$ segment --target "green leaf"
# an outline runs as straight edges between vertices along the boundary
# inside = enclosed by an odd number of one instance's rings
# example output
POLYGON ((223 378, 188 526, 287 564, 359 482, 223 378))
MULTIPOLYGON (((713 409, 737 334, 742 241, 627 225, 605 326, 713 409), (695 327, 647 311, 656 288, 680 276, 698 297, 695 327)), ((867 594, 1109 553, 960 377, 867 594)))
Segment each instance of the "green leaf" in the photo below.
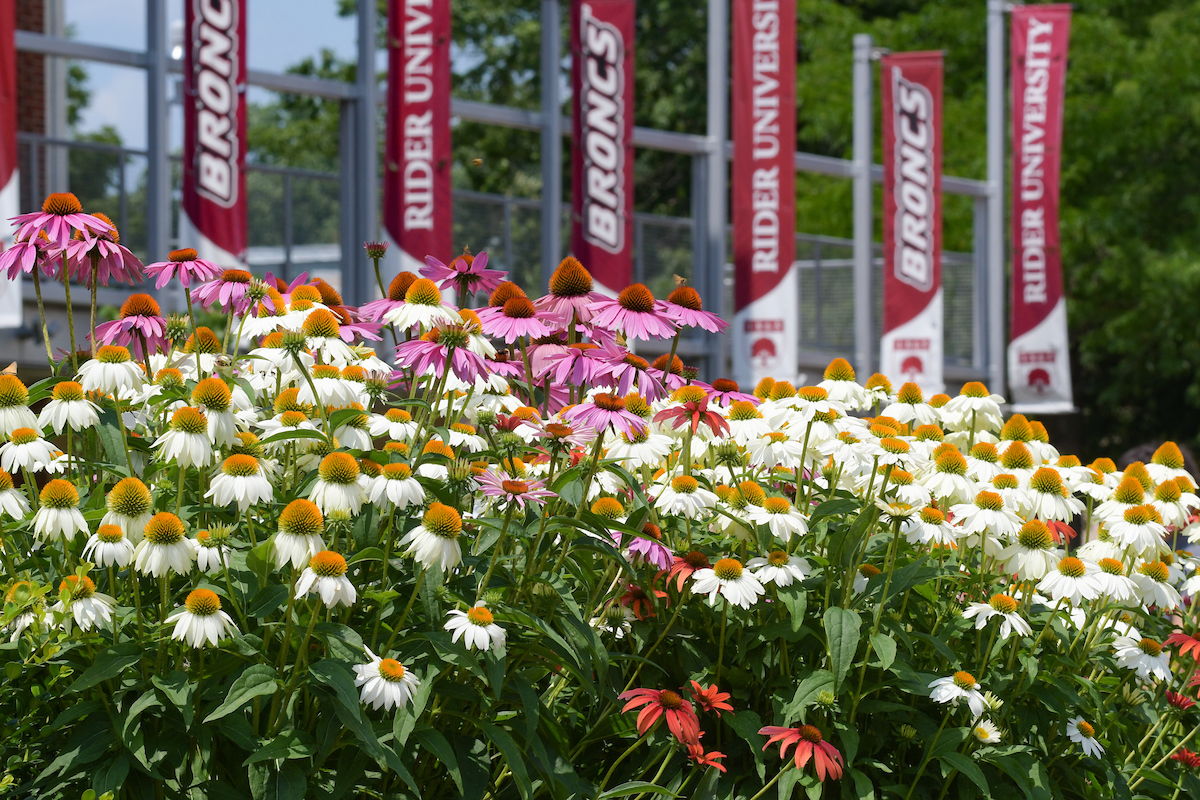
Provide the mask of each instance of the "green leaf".
POLYGON ((478 725, 490 742, 500 750, 504 757, 516 783, 522 798, 528 800, 532 793, 532 788, 526 768, 526 757, 508 732, 499 726, 486 721, 480 720, 478 725))
POLYGON ((831 667, 834 677, 835 689, 839 688, 851 668, 860 637, 861 618, 856 612, 838 607, 830 607, 824 614, 824 625, 827 636, 827 647, 831 667))
POLYGON ((248 616, 260 619, 264 618, 282 606, 288 597, 290 587, 280 584, 273 584, 264 587, 258 591, 247 605, 246 612, 248 616))
POLYGON ((975 784, 987 796, 990 792, 989 785, 981 769, 969 756, 958 752, 952 752, 939 756, 939 760, 952 768, 956 769, 975 784))
POLYGON ((127 642, 107 649, 98 655, 93 664, 67 688, 71 692, 81 692, 118 675, 127 668, 139 662, 144 651, 141 643, 127 642))
POLYGON ((336 698, 341 706, 353 715, 359 716, 360 708, 358 693, 355 688, 353 675, 349 666, 342 662, 329 659, 325 659, 309 666, 309 672, 318 682, 332 689, 336 698))
POLYGON ((264 761, 282 759, 302 759, 310 756, 317 750, 311 738, 307 733, 289 730, 281 733, 273 739, 260 746, 255 752, 244 761, 242 767, 264 761))
POLYGON ((662 795, 670 797, 677 797, 681 796, 666 788, 644 781, 631 781, 615 787, 600 794, 598 800, 607 800, 611 798, 625 797, 644 793, 662 795))
POLYGON ((98 424, 94 428, 115 471, 124 475, 128 474, 128 464, 123 436, 119 425, 119 421, 115 409, 104 408, 100 411, 98 424))
POLYGON ((798 632, 803 625, 806 606, 806 593, 800 585, 795 584, 777 592, 780 600, 788 610, 791 628, 793 632, 798 632))
POLYGON ((792 700, 783 709, 784 724, 790 725, 797 715, 807 708, 815 704, 818 694, 824 690, 831 690, 834 686, 834 677, 829 671, 821 669, 816 671, 801 681, 792 700))
POLYGON ((265 789, 264 800, 294 800, 305 797, 307 782, 302 768, 297 764, 287 760, 279 772, 268 777, 265 789))
POLYGON ((870 642, 873 649, 880 659, 880 664, 882 669, 887 670, 894 663, 896 654, 897 646, 895 641, 891 637, 881 633, 876 633, 870 637, 870 642))
POLYGON ((230 688, 223 703, 205 718, 205 723, 217 720, 235 711, 256 697, 272 695, 278 689, 275 670, 265 665, 260 664, 252 666, 241 674, 234 682, 230 688))
POLYGON ((462 775, 452 746, 443 734, 430 726, 422 724, 415 730, 414 735, 418 743, 438 760, 449 773, 461 795, 463 791, 462 775))

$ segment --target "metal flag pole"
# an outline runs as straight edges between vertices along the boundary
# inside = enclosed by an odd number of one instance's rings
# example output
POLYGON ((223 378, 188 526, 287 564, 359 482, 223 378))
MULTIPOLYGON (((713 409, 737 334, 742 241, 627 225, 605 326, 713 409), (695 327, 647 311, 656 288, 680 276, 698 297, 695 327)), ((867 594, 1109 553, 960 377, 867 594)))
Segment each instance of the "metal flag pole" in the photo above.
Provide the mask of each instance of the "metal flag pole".
POLYGON ((355 128, 356 150, 356 182, 358 189, 358 234, 355 240, 341 243, 343 247, 349 247, 353 253, 354 277, 348 293, 355 303, 364 303, 373 297, 373 271, 366 256, 363 243, 377 238, 379 233, 378 190, 378 155, 376 45, 377 3, 373 0, 359 0, 357 8, 358 17, 357 98, 355 128))
MULTIPOLYGON (((558 265, 562 252, 562 129, 560 73, 561 53, 561 30, 559 0, 542 0, 541 5, 540 71, 541 77, 541 140, 540 145, 542 176, 541 235, 541 281, 543 289, 547 291, 551 275, 558 265)), ((511 272, 515 265, 506 265, 511 272)))
POLYGON ((1004 224, 1005 174, 1005 13, 1012 5, 1005 0, 987 0, 987 175, 988 197, 987 220, 987 362, 989 391, 1000 394, 1005 394, 1005 343, 1006 273, 1004 224))
POLYGON ((873 87, 872 70, 873 40, 869 34, 856 34, 853 38, 853 249, 854 366, 860 381, 865 381, 873 371, 873 354, 877 346, 875 331, 872 287, 873 267, 873 185, 871 171, 874 150, 873 127, 873 87))
POLYGON ((168 52, 166 7, 158 0, 147 0, 147 70, 147 215, 146 247, 148 262, 164 260, 167 256, 170 227, 171 192, 169 153, 169 122, 167 88, 167 68, 168 52))
MULTIPOLYGON (((716 299, 723 296, 726 249, 726 204, 728 176, 726 163, 729 17, 728 0, 708 0, 707 87, 707 143, 706 166, 707 188, 706 195, 707 273, 705 282, 714 308, 723 307, 716 299)), ((709 371, 711 377, 725 374, 727 337, 710 337, 710 351, 717 361, 709 371)))

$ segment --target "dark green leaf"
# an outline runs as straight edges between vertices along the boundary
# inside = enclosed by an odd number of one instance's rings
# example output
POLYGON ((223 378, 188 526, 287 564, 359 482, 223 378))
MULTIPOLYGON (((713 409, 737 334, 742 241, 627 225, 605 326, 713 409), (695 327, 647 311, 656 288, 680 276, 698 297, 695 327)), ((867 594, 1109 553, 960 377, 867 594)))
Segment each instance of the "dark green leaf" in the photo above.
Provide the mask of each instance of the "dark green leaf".
POLYGON ((878 656, 880 660, 880 665, 882 669, 887 670, 895 660, 897 646, 895 641, 890 637, 881 633, 876 633, 870 637, 870 643, 874 651, 878 656))
POLYGON ((259 663, 247 669, 232 684, 223 702, 204 719, 206 723, 219 719, 237 710, 256 697, 272 695, 278 688, 275 669, 259 663))
POLYGON ((987 780, 979 766, 967 755, 957 752, 949 752, 938 757, 942 762, 957 770, 974 783, 986 796, 990 791, 987 780))
POLYGON ((831 670, 834 676, 835 688, 839 688, 841 683, 851 668, 860 637, 861 618, 856 612, 838 607, 831 607, 824 613, 824 625, 827 637, 827 649, 829 656, 831 670))
POLYGON ((139 662, 145 648, 139 643, 133 642, 126 642, 104 650, 98 655, 92 665, 67 688, 71 692, 80 692, 118 675, 127 668, 139 662))

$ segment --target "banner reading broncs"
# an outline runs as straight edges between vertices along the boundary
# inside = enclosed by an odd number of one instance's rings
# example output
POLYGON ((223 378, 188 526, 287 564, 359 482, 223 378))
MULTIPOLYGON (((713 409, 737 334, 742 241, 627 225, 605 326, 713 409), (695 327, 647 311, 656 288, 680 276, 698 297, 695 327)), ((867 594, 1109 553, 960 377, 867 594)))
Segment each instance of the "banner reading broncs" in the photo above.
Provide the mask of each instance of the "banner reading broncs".
POLYGON ((572 252, 590 270, 600 289, 614 295, 632 281, 633 209, 633 46, 635 10, 634 0, 573 0, 571 10, 571 50, 573 58, 574 117, 572 159, 572 252))
POLYGON ((735 270, 734 368, 738 380, 747 391, 766 375, 793 381, 797 371, 798 344, 797 277, 793 264, 795 245, 794 147, 795 133, 795 4, 784 0, 735 0, 733 4, 733 45, 732 122, 734 146, 732 181, 733 251, 735 270))
POLYGON ((184 95, 184 135, 182 200, 184 215, 180 239, 199 250, 200 256, 226 266, 235 266, 244 259, 247 242, 247 212, 245 182, 246 120, 246 0, 185 0, 184 95))
MULTIPOLYGON (((20 213, 17 133, 17 63, 15 42, 16 16, 16 3, 0 2, 0 252, 12 246, 13 227, 7 221, 20 213)), ((11 281, 5 276, 0 276, 0 328, 19 327, 22 323, 21 280, 19 276, 11 281)))
POLYGON ((426 254, 450 264, 452 256, 451 134, 450 127, 450 0, 391 0, 389 9, 387 122, 383 203, 385 227, 400 252, 400 268, 413 272, 423 266, 426 254))
POLYGON ((896 383, 915 382, 928 394, 943 389, 943 300, 941 281, 942 224, 941 200, 943 61, 941 52, 894 53, 882 59, 881 91, 883 128, 884 210, 883 331, 881 346, 880 371, 896 383))
POLYGON ((1071 7, 1067 5, 1016 6, 1012 11, 1013 205, 1013 267, 1010 344, 1008 350, 1009 396, 1017 409, 1065 413, 1073 409, 1065 300, 1063 293, 1059 225, 1059 190, 1065 78, 1071 7))

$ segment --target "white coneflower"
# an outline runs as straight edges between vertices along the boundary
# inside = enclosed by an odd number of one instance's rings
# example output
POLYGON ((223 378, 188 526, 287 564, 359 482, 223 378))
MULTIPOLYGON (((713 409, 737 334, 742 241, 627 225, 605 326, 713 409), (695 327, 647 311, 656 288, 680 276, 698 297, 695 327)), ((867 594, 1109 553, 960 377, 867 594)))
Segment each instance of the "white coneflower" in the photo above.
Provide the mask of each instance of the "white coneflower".
POLYGON ((215 531, 203 530, 196 532, 195 547, 197 559, 197 566, 202 572, 217 573, 227 565, 230 552, 230 548, 225 543, 229 534, 221 529, 215 531))
POLYGON ((191 394, 192 402, 205 414, 207 425, 206 431, 215 448, 226 447, 235 443, 237 430, 233 409, 233 397, 229 387, 221 378, 209 377, 198 382, 191 394))
POLYGON ((174 460, 183 469, 190 467, 204 467, 213 461, 213 447, 208 431, 208 421, 204 412, 199 409, 191 407, 183 407, 174 411, 168 430, 155 441, 154 446, 159 449, 159 456, 166 461, 174 460))
POLYGON ((849 409, 857 410, 869 407, 866 392, 861 385, 857 383, 855 372, 847 360, 843 358, 834 358, 823 373, 823 380, 817 385, 826 391, 830 400, 843 404, 849 409))
POLYGON ((386 501, 399 511, 411 505, 421 505, 424 501, 424 491, 419 481, 413 477, 409 465, 404 463, 383 464, 381 474, 373 479, 369 491, 369 499, 373 504, 383 507, 386 501))
POLYGON ((78 507, 79 495, 75 486, 66 480, 55 479, 48 482, 40 494, 40 506, 33 519, 34 532, 37 538, 44 540, 55 540, 61 538, 71 541, 78 532, 88 533, 88 526, 78 507))
POLYGON ((1145 490, 1136 477, 1130 475, 1122 478, 1113 491, 1110 497, 1099 504, 1094 511, 1094 518, 1109 524, 1122 520, 1127 510, 1142 506, 1145 502, 1145 490))
POLYGON ((299 403, 314 406, 320 405, 338 407, 347 406, 360 400, 357 385, 343 379, 339 368, 333 365, 315 365, 310 370, 311 386, 308 380, 300 379, 297 399, 299 403))
POLYGON ((681 475, 673 478, 669 486, 663 488, 656 500, 655 507, 663 514, 677 514, 693 519, 716 506, 718 499, 716 494, 700 486, 698 481, 693 476, 681 475))
POLYGON ((129 565, 134 556, 134 546, 120 526, 109 524, 101 524, 95 533, 91 535, 83 550, 83 557, 102 569, 112 566, 123 568, 129 565))
POLYGON ((83 391, 89 393, 94 391, 119 397, 133 396, 147 380, 143 367, 133 360, 127 348, 113 345, 104 345, 97 349, 95 358, 89 360, 80 366, 79 371, 80 381, 83 391))
POLYGON ((977 483, 966 476, 968 466, 965 458, 958 450, 948 449, 936 458, 934 469, 921 478, 921 483, 929 490, 933 497, 951 503, 970 503, 978 492, 977 483))
POLYGON ((490 610, 486 608, 486 603, 481 600, 466 611, 455 609, 448 611, 448 618, 444 626, 445 630, 452 633, 452 642, 457 642, 461 639, 468 650, 498 651, 505 647, 506 637, 504 629, 495 623, 494 616, 490 610))
POLYGON ((394 325, 402 331, 418 325, 424 328, 430 328, 442 323, 453 323, 460 322, 462 318, 454 307, 443 303, 441 293, 436 284, 427 278, 418 278, 412 282, 405 294, 404 303, 389 310, 384 314, 383 321, 394 325))
POLYGON ((989 720, 980 720, 972 727, 972 735, 980 744, 995 744, 1000 742, 1002 737, 999 729, 994 723, 989 720))
POLYGON ((42 410, 36 420, 36 425, 40 428, 52 427, 56 435, 61 435, 67 427, 76 432, 95 427, 99 423, 98 406, 87 398, 82 386, 74 381, 62 381, 54 386, 51 400, 42 410))
POLYGON ((1107 528, 1114 543, 1123 548, 1130 548, 1138 555, 1155 553, 1160 550, 1169 549, 1163 541, 1166 531, 1156 510, 1150 505, 1140 505, 1126 509, 1122 519, 1110 523, 1107 528))
POLYGON ((10 634, 9 641, 14 642, 18 640, 23 632, 35 623, 42 624, 45 620, 46 611, 44 601, 36 595, 34 583, 26 580, 18 580, 13 583, 4 595, 4 603, 13 605, 23 609, 7 624, 5 631, 10 634))
POLYGON ((1085 509, 1082 501, 1070 494, 1058 470, 1051 467, 1042 467, 1033 473, 1029 482, 1026 510, 1027 515, 1038 519, 1068 522, 1085 509))
POLYGON ((871 579, 881 574, 881 570, 873 564, 863 563, 857 568, 852 584, 852 589, 855 594, 860 594, 865 591, 871 579))
POLYGON ((786 432, 772 431, 746 442, 746 447, 751 465, 771 469, 780 466, 790 469, 802 468, 802 458, 812 458, 818 455, 817 449, 812 447, 812 453, 805 456, 802 443, 789 438, 786 432))
POLYGON ((988 603, 971 603, 963 613, 965 619, 975 619, 976 630, 984 628, 993 617, 1001 620, 999 634, 1002 641, 1007 639, 1013 631, 1022 636, 1028 637, 1032 635, 1032 630, 1028 622, 1022 618, 1018 611, 1019 605, 1015 599, 1005 594, 994 594, 988 603))
POLYGON ((1098 565, 1069 556, 1060 560, 1056 568, 1044 576, 1036 587, 1055 601, 1066 600, 1073 606, 1078 607, 1082 605, 1084 600, 1093 600, 1100 596, 1104 587, 1098 576, 1100 570, 1098 565))
POLYGON ((0 511, 15 520, 24 519, 29 510, 29 504, 24 494, 15 489, 12 477, 7 471, 0 470, 0 511))
POLYGON ((360 687, 360 701, 376 710, 391 710, 405 707, 420 684, 419 678, 397 660, 389 658, 381 658, 369 648, 364 647, 370 663, 354 665, 356 687, 360 687))
POLYGON ((953 506, 950 512, 954 515, 956 524, 965 534, 973 534, 985 531, 1001 541, 1012 541, 1022 524, 1020 517, 1013 510, 1006 508, 1001 495, 992 491, 984 490, 977 494, 973 503, 964 503, 953 506))
POLYGON ((0 375, 0 435, 7 436, 13 431, 19 428, 45 427, 39 423, 38 418, 28 407, 29 393, 23 382, 14 375, 0 375))
POLYGON ((936 679, 929 684, 931 699, 940 704, 949 704, 957 706, 960 700, 966 700, 974 719, 982 716, 986 707, 983 694, 978 690, 982 687, 969 672, 959 671, 950 676, 936 679))
POLYGON ((317 592, 327 608, 333 608, 340 604, 350 608, 356 601, 357 595, 355 588, 346 576, 347 566, 345 559, 338 553, 326 550, 313 556, 296 584, 295 591, 297 597, 303 596, 313 591, 317 592))
POLYGON ((881 467, 907 465, 915 469, 915 465, 919 464, 920 460, 914 452, 910 443, 894 436, 886 435, 878 439, 865 441, 862 448, 865 456, 875 462, 881 467))
POLYGON ((771 551, 766 557, 758 557, 749 560, 746 565, 748 569, 753 570, 754 577, 762 584, 773 583, 778 586, 785 587, 795 582, 803 581, 811 571, 811 567, 805 559, 791 555, 781 550, 771 551))
POLYGON ((1096 739, 1094 727, 1080 716, 1078 716, 1067 723, 1067 734, 1070 740, 1080 745, 1086 755, 1098 758, 1104 754, 1105 750, 1096 739))
POLYGON ((667 435, 654 432, 650 428, 640 431, 617 432, 607 452, 607 457, 623 464, 627 468, 632 469, 661 464, 671 453, 676 445, 673 438, 667 435))
POLYGON ((963 385, 960 394, 949 401, 940 409, 942 418, 947 428, 957 431, 990 431, 999 430, 1004 422, 999 406, 1005 402, 1003 397, 989 393, 985 385, 975 380, 963 385))
POLYGON ((194 544, 186 538, 183 522, 174 514, 167 512, 162 512, 153 516, 143 530, 143 538, 135 548, 135 569, 142 574, 149 574, 157 578, 168 574, 172 571, 178 574, 188 574, 196 557, 194 544))
POLYGON ((999 462, 1000 457, 996 445, 985 442, 979 442, 974 445, 965 456, 968 463, 968 469, 967 476, 981 483, 991 483, 994 478, 1003 472, 1003 468, 999 462))
POLYGON ((342 452, 334 452, 324 457, 319 466, 319 477, 311 489, 309 497, 326 515, 335 510, 347 511, 353 515, 357 515, 367 497, 368 478, 362 474, 358 462, 352 455, 342 452))
POLYGON ((1200 593, 1200 566, 1197 566, 1184 582, 1182 586, 1182 591, 1186 592, 1194 597, 1200 593))
POLYGON ((433 502, 422 518, 422 523, 407 533, 400 542, 401 546, 408 545, 406 552, 427 568, 440 567, 443 572, 448 572, 460 563, 462 559, 461 547, 458 541, 462 531, 462 517, 453 507, 437 502, 433 502))
POLYGON ((804 536, 808 530, 808 519, 784 497, 766 497, 760 505, 749 505, 745 510, 745 518, 758 525, 765 525, 775 537, 787 543, 793 536, 804 536))
POLYGON ((68 626, 72 618, 83 632, 106 625, 111 620, 115 602, 112 597, 96 591, 95 585, 90 577, 76 575, 67 575, 59 585, 60 594, 65 591, 70 595, 66 604, 61 600, 53 605, 50 610, 58 613, 69 614, 66 621, 68 626))
POLYGON ((1161 561, 1143 562, 1130 577, 1137 587, 1141 602, 1147 606, 1155 606, 1164 612, 1176 609, 1182 602, 1179 592, 1171 585, 1168 567, 1161 561))
POLYGON ((466 423, 457 423, 449 428, 449 443, 452 447, 464 449, 473 453, 486 449, 488 445, 484 437, 478 435, 474 427, 466 423))
POLYGON ((1096 576, 1101 588, 1101 595, 1116 603, 1121 604, 1139 597, 1139 590, 1137 584, 1125 575, 1124 567, 1121 561, 1110 557, 1105 557, 1098 560, 1099 571, 1096 576))
POLYGON ((333 312, 326 308, 316 308, 305 318, 301 330, 306 338, 306 347, 323 362, 343 366, 357 361, 356 353, 341 339, 339 319, 333 312))
POLYGON ((1183 502, 1183 493, 1178 483, 1173 480, 1162 482, 1155 490, 1154 498, 1148 503, 1157 510, 1165 526, 1170 525, 1180 529, 1189 525, 1191 504, 1183 502))
POLYGON ((326 548, 322 538, 324 527, 324 519, 320 510, 312 501, 302 498, 290 502, 279 515, 277 533, 271 538, 276 570, 282 570, 289 562, 294 569, 299 569, 307 565, 312 557, 326 548))
POLYGON ((23 469, 28 469, 35 472, 44 470, 55 457, 53 448, 33 428, 17 428, 10 433, 9 440, 0 447, 0 468, 9 473, 23 469))
POLYGON ((385 436, 394 441, 410 441, 417 431, 418 427, 408 410, 394 408, 387 411, 382 415, 372 415, 369 431, 372 436, 381 437, 385 436))
POLYGON ((939 509, 927 506, 914 515, 901 525, 901 529, 905 534, 906 539, 910 544, 919 545, 932 545, 947 546, 953 544, 956 539, 956 531, 946 520, 945 514, 939 509))
POLYGON ((1145 679, 1153 676, 1164 681, 1170 678, 1170 664, 1169 655, 1164 651, 1161 642, 1148 638, 1137 639, 1132 636, 1121 636, 1114 639, 1113 646, 1118 665, 1128 669, 1135 670, 1138 677, 1145 679))
POLYGON ((133 476, 119 480, 106 497, 106 513, 101 521, 101 525, 115 525, 121 528, 132 543, 136 545, 141 539, 144 528, 151 518, 153 510, 153 500, 151 492, 142 481, 133 476))
POLYGON ((228 457, 224 462, 219 473, 213 478, 210 488, 204 497, 211 497, 216 505, 224 507, 236 501, 239 512, 245 512, 250 506, 260 502, 270 502, 273 498, 273 490, 270 482, 261 472, 258 460, 251 456, 243 454, 236 454, 228 457))
POLYGON ((711 568, 697 570, 692 576, 692 589, 695 594, 708 594, 709 605, 715 605, 718 596, 724 597, 727 602, 745 609, 750 608, 765 591, 759 580, 738 561, 732 558, 719 559, 711 568))
POLYGON ((624 639, 632 630, 632 625, 637 619, 637 615, 628 607, 614 602, 606 605, 600 615, 589 620, 589 625, 598 631, 610 633, 617 640, 624 639))
POLYGON ((1000 495, 1006 508, 1019 511, 1028 505, 1028 491, 1022 487, 1020 478, 1010 473, 1000 473, 990 480, 991 489, 1000 495))
POLYGON ((202 588, 191 591, 186 598, 184 606, 176 610, 166 618, 164 624, 176 624, 170 638, 174 640, 187 642, 194 648, 204 647, 206 643, 217 647, 222 639, 230 636, 237 632, 236 625, 227 613, 222 610, 220 600, 216 592, 202 588))
POLYGON ((1019 580, 1041 580, 1059 561, 1059 553, 1052 545, 1052 537, 1046 524, 1039 520, 1030 520, 1020 530, 1017 535, 1017 541, 1000 551, 997 557, 1004 562, 1004 572, 1012 574, 1016 574, 1019 580))
POLYGON ((274 434, 298 431, 317 431, 317 425, 312 422, 302 410, 288 409, 278 414, 278 416, 259 421, 257 425, 264 433, 264 445, 274 452, 281 450, 288 446, 293 440, 289 439, 282 439, 274 441, 269 441, 274 434))

